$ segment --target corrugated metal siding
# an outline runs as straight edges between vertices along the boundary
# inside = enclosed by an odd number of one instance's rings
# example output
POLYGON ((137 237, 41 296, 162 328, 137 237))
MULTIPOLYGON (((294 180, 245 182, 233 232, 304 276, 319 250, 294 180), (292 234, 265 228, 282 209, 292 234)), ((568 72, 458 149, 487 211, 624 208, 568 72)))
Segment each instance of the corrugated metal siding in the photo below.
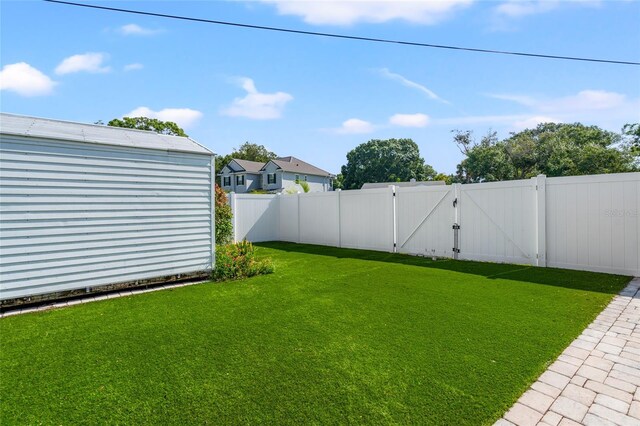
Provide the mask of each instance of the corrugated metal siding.
POLYGON ((0 135, 0 300, 206 270, 210 270, 213 262, 212 213, 213 156, 110 146, 105 146, 0 135))

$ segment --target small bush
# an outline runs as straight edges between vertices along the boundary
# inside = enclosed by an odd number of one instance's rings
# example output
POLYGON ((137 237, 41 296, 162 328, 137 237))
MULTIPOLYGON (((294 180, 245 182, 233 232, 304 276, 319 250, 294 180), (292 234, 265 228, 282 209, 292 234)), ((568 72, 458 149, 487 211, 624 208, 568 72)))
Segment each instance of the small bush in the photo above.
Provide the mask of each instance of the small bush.
POLYGON ((226 244, 231 241, 233 232, 232 215, 231 207, 228 205, 226 192, 219 187, 216 183, 215 188, 215 236, 216 244, 226 244))
POLYGON ((216 251, 216 263, 213 275, 214 280, 220 281, 243 278, 272 273, 274 269, 273 265, 270 259, 263 259, 259 260, 255 258, 255 249, 251 243, 246 241, 236 243, 217 246, 216 251))

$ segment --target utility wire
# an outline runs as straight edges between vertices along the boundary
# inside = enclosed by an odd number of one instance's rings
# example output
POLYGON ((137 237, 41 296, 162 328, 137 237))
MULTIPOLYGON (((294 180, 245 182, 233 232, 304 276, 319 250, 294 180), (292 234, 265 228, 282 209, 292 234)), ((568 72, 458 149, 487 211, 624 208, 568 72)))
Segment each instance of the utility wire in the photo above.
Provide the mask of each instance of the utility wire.
POLYGON ((87 8, 141 15, 204 23, 262 30, 305 35, 361 41, 394 44, 451 50, 519 56, 549 59, 565 60, 639 66, 640 62, 611 60, 603 59, 565 56, 553 55, 473 48, 406 41, 356 36, 341 34, 308 31, 266 26, 255 25, 232 22, 165 14, 136 10, 86 4, 60 0, 42 0, 47 2, 87 8))

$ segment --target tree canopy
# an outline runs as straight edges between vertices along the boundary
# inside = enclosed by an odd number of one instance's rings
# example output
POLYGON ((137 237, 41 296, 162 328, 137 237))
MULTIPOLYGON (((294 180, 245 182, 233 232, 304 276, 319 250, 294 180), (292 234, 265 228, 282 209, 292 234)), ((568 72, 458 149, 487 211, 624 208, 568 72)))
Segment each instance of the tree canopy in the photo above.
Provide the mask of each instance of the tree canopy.
POLYGON ((496 132, 490 132, 477 143, 470 131, 454 131, 454 141, 466 158, 457 166, 456 180, 465 183, 529 178, 538 174, 544 174, 551 177, 577 175, 625 172, 637 170, 630 144, 622 144, 622 135, 593 126, 586 126, 581 124, 543 123, 534 128, 512 134, 504 140, 498 140, 496 132))
POLYGON ((341 167, 342 183, 342 189, 359 189, 365 183, 409 181, 411 179, 422 180, 427 177, 427 173, 435 175, 435 170, 429 166, 425 165, 424 159, 420 155, 418 146, 412 139, 390 139, 386 140, 371 140, 356 147, 347 154, 347 164, 341 167))
POLYGON ((142 130, 153 131, 160 134, 187 137, 188 135, 176 123, 169 121, 161 121, 161 120, 144 117, 125 117, 121 119, 114 119, 108 122, 108 126, 127 128, 142 130))

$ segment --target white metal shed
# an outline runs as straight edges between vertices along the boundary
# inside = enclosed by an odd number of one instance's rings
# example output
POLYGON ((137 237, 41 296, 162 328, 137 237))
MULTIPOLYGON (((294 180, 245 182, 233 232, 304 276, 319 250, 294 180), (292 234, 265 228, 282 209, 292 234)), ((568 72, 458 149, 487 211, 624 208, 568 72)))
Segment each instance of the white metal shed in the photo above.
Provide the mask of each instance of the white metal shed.
POLYGON ((209 275, 214 263, 214 153, 189 138, 163 135, 152 132, 21 116, 2 113, 0 117, 0 306, 103 290, 172 281, 209 275))

